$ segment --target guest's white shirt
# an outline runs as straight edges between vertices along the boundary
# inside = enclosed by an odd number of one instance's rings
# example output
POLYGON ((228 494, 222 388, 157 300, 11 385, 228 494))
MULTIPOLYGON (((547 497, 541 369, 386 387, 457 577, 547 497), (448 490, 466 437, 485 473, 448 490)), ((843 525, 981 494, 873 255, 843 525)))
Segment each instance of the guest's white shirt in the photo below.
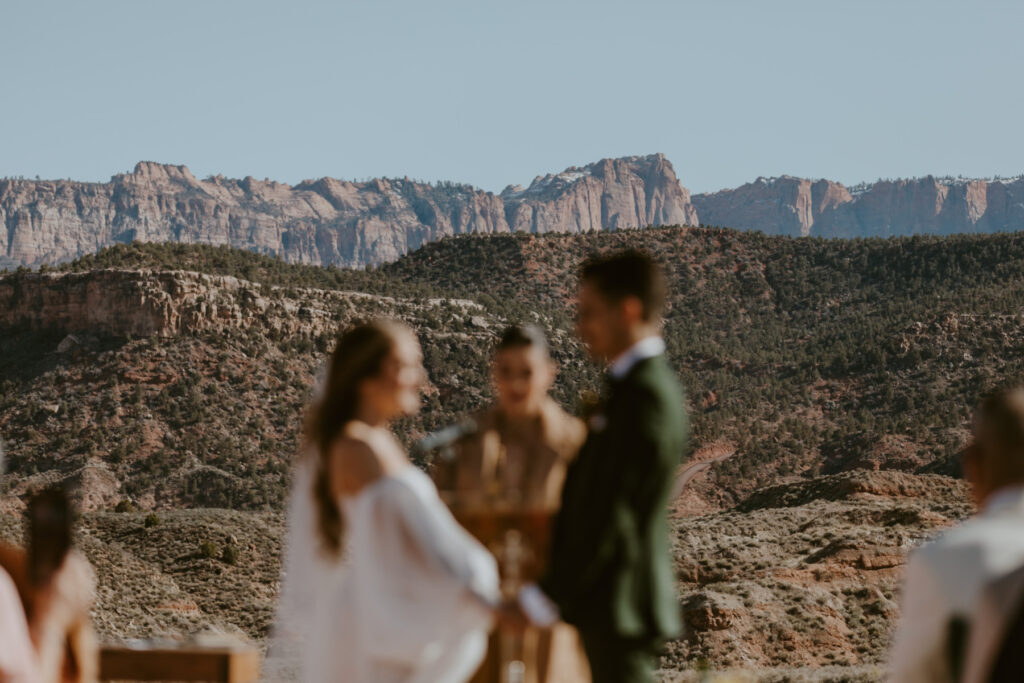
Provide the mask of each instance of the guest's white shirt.
POLYGON ((1006 639, 1020 614, 1024 599, 1024 567, 987 585, 983 591, 972 617, 972 626, 968 641, 961 683, 985 683, 991 680, 994 673, 993 669, 1001 655, 1006 639))
POLYGON ((890 681, 902 683, 941 683, 954 680, 950 670, 949 629, 952 619, 963 619, 969 630, 971 617, 984 586, 1024 564, 1024 487, 1011 487, 995 493, 976 517, 948 531, 912 553, 905 571, 901 605, 902 612, 890 654, 890 681))
POLYGON ((643 339, 634 344, 610 363, 607 372, 610 378, 614 380, 622 380, 638 362, 664 354, 666 347, 662 337, 654 335, 643 339))

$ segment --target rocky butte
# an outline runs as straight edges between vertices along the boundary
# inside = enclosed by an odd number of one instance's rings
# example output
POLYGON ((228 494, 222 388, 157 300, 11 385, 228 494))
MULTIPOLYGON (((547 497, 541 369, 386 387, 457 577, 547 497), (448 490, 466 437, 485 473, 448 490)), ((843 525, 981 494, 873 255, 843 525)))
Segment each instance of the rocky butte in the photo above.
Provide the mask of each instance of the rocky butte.
POLYGON ((770 234, 848 238, 921 234, 990 233, 1024 229, 1024 177, 1000 180, 980 180, 928 177, 893 181, 886 180, 850 188, 831 181, 782 176, 775 178, 761 178, 737 188, 692 196, 702 224, 761 230, 770 234))
POLYGON ((109 245, 133 241, 223 244, 280 257, 291 262, 359 267, 392 261, 427 242, 464 233, 569 232, 666 224, 696 224, 697 216, 686 189, 681 186, 668 159, 658 154, 606 160, 535 179, 528 189, 509 187, 500 196, 464 185, 448 183, 426 184, 404 179, 377 179, 360 183, 327 178, 291 185, 248 177, 238 181, 217 176, 198 181, 186 167, 140 162, 131 173, 115 175, 108 183, 0 179, 0 267, 62 262, 109 245))

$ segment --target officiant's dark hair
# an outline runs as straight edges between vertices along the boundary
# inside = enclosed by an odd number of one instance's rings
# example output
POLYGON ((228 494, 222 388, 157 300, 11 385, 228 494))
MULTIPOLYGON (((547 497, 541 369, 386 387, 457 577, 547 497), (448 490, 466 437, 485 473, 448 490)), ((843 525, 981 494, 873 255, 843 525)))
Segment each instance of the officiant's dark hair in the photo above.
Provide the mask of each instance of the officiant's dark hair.
POLYGON ((665 278, 658 263, 647 253, 635 249, 631 249, 606 255, 596 256, 585 261, 580 270, 580 280, 593 285, 602 296, 611 301, 619 301, 628 297, 635 297, 640 300, 645 321, 654 323, 661 315, 666 296, 665 278))
POLYGON ((330 554, 337 555, 341 551, 344 522, 340 509, 331 491, 328 463, 331 446, 348 423, 354 419, 359 407, 359 385, 365 380, 375 377, 381 372, 384 362, 392 351, 399 336, 412 331, 403 324, 388 320, 376 320, 349 328, 341 334, 329 361, 322 396, 312 408, 307 418, 305 432, 307 443, 313 447, 317 460, 317 469, 312 491, 318 511, 318 525, 323 548, 330 554))
POLYGON ((534 348, 542 352, 545 356, 549 355, 549 347, 544 333, 538 326, 531 324, 516 324, 506 328, 502 334, 495 348, 495 353, 516 348, 534 348))

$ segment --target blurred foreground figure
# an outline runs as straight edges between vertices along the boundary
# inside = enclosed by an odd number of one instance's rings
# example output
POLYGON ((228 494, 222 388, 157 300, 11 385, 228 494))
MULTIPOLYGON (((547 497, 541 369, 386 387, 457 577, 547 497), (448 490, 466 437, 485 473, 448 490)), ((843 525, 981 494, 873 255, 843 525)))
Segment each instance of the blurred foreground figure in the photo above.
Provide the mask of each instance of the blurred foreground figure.
MULTIPOLYGON (((976 413, 973 439, 964 452, 964 475, 971 485, 979 512, 974 518, 945 533, 912 554, 905 571, 901 615, 890 657, 890 680, 901 683, 940 683, 960 680, 969 634, 983 625, 972 621, 986 587, 1002 579, 1024 564, 1024 389, 1014 389, 997 393, 983 401, 976 413)), ((1024 675, 1017 671, 1018 680, 1024 680, 1024 675)))
POLYGON ((330 572, 285 574, 280 622, 290 629, 303 622, 301 678, 309 683, 463 683, 471 676, 483 657, 498 590, 494 558, 454 521, 431 480, 411 463, 389 427, 393 420, 417 412, 425 376, 420 347, 412 331, 400 323, 380 321, 353 327, 342 334, 331 357, 322 394, 312 408, 306 426, 307 448, 301 470, 307 489, 295 489, 287 540, 289 568, 326 562, 330 572), (308 610, 302 614, 286 614, 293 607, 308 610), (314 577, 320 582, 295 586, 314 577))
MULTIPOLYGON (((549 538, 551 517, 558 509, 567 469, 582 445, 586 432, 583 421, 569 415, 548 395, 558 370, 550 357, 547 342, 542 332, 533 325, 515 325, 504 331, 496 347, 491 370, 496 403, 474 416, 466 435, 455 441, 450 458, 435 458, 433 471, 436 481, 459 520, 495 551, 503 563, 505 581, 536 580, 541 575, 549 538), (510 531, 522 545, 515 578, 507 576, 507 550, 504 535, 510 531)), ((523 661, 527 683, 583 683, 590 677, 575 629, 563 623, 517 636, 521 642, 509 642, 510 634, 498 630, 491 636, 486 660, 472 680, 476 683, 500 682, 510 659, 523 661)))
POLYGON ((27 577, 30 589, 27 605, 32 639, 39 653, 40 681, 46 683, 90 683, 98 679, 98 644, 92 628, 89 614, 95 591, 94 573, 87 560, 72 549, 72 510, 66 495, 58 489, 48 489, 31 498, 27 511, 28 533, 27 577))
MULTIPOLYGON (((8 551, 0 559, 0 608, 0 683, 36 683, 40 680, 36 653, 30 639, 24 607, 15 584, 5 567, 10 560, 8 551)), ((0 443, 0 482, 2 482, 4 467, 3 447, 0 443)))
POLYGON ((973 618, 962 683, 1014 683, 1024 680, 1024 567, 988 585, 984 591, 973 618))
POLYGON ((682 391, 665 355, 665 345, 660 335, 666 284, 659 267, 646 253, 627 251, 589 261, 581 268, 577 331, 594 360, 608 363, 605 396, 587 420, 588 436, 565 479, 560 509, 555 519, 549 560, 543 578, 520 591, 518 607, 508 606, 504 618, 510 622, 525 615, 534 624, 552 623, 560 617, 579 630, 595 683, 638 683, 651 680, 657 656, 664 642, 680 633, 681 621, 670 552, 666 509, 676 470, 687 446, 688 422, 682 391))
POLYGON ((0 683, 37 683, 39 678, 36 654, 30 640, 25 612, 15 584, 6 570, 0 567, 0 683))

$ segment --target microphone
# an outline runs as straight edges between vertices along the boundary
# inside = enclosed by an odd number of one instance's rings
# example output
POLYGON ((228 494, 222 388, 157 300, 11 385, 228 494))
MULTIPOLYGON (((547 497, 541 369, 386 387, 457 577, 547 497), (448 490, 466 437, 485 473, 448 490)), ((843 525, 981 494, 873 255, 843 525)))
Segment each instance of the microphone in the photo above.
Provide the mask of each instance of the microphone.
POLYGON ((461 422, 451 425, 428 435, 417 442, 412 448, 419 454, 424 455, 437 450, 442 460, 449 461, 454 458, 454 451, 451 447, 454 443, 465 437, 475 434, 478 430, 478 424, 472 419, 467 419, 461 422))

